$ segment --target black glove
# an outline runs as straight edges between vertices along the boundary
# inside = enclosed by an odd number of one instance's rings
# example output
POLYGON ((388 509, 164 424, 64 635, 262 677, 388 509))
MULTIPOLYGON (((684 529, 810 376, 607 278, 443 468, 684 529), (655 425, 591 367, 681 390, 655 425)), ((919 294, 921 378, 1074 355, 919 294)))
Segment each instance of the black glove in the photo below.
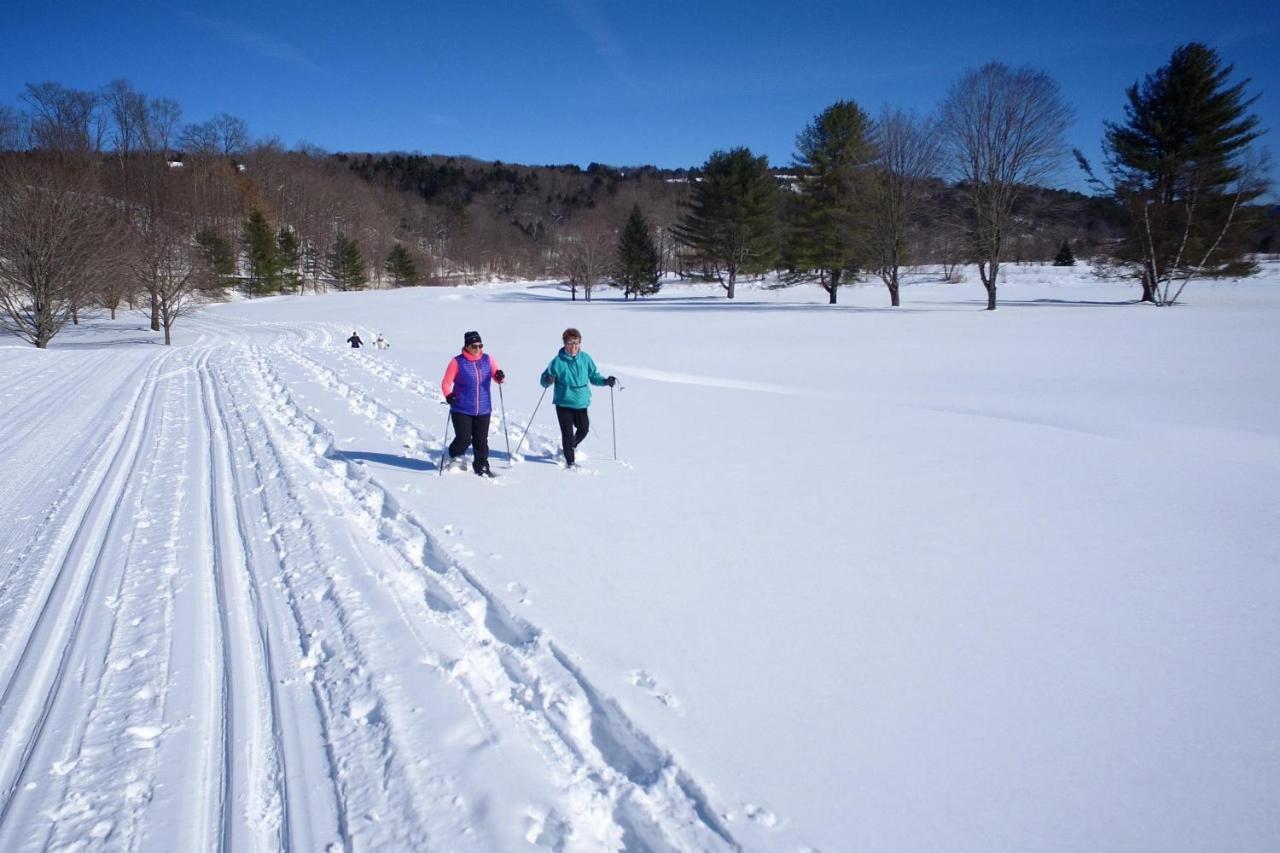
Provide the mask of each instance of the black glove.
POLYGON ((608 376, 605 380, 605 385, 611 388, 615 386, 617 381, 616 377, 612 376, 608 376))
POLYGON ((446 396, 445 400, 450 406, 454 405, 457 401, 457 393, 455 392, 446 396))
POLYGON ((505 372, 500 369, 494 373, 493 377, 500 385, 505 379, 505 372))

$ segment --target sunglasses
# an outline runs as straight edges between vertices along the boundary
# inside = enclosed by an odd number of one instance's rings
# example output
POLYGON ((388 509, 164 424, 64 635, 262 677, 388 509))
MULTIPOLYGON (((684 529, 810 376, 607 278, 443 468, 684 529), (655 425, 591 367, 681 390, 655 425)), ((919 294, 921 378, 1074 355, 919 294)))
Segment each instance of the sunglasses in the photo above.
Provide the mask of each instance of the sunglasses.
POLYGON ((485 346, 481 343, 473 343, 467 345, 467 348, 482 348, 485 346))
POLYGON ((581 343, 580 340, 570 340, 565 342, 564 346, 580 346, 581 343))

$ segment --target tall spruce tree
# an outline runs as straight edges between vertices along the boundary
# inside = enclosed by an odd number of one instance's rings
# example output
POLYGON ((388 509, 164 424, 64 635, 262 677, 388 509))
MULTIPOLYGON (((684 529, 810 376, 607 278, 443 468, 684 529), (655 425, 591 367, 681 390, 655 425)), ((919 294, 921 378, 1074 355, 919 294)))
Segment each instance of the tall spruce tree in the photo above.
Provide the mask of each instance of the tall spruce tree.
POLYGON ((301 263, 301 248, 297 234, 290 228, 282 225, 277 234, 277 260, 279 265, 281 286, 286 292, 300 293, 302 284, 301 263))
POLYGON ((384 268, 396 287, 408 286, 417 283, 418 273, 415 261, 402 243, 396 243, 389 252, 384 264, 384 268))
MULTIPOLYGON (((1111 193, 1125 207, 1131 234, 1116 256, 1133 267, 1143 286, 1143 300, 1160 305, 1173 304, 1191 278, 1248 272, 1242 239, 1248 229, 1247 206, 1268 188, 1263 160, 1250 146, 1261 134, 1258 117, 1247 112, 1259 97, 1246 95, 1247 80, 1230 84, 1233 66, 1224 66, 1216 51, 1202 44, 1190 43, 1176 48, 1168 63, 1128 89, 1124 124, 1107 123, 1103 146, 1111 193)), ((1088 172, 1089 165, 1077 151, 1077 157, 1088 172)))
POLYGON ((792 279, 816 277, 829 296, 829 304, 836 304, 839 287, 844 280, 857 274, 867 256, 866 217, 868 168, 875 158, 871 118, 853 101, 838 101, 819 114, 798 134, 793 164, 801 173, 800 196, 788 229, 788 264, 793 270, 792 279))
POLYGON ((255 206, 243 224, 242 231, 242 239, 248 263, 249 273, 248 290, 253 295, 264 295, 278 293, 281 289, 280 266, 276 236, 262 211, 255 206))
POLYGON ((328 257, 328 269, 336 288, 343 291, 360 290, 365 288, 367 281, 367 270, 358 241, 339 233, 335 239, 333 247, 328 257))
POLYGON ((734 298, 737 277, 741 273, 764 272, 772 268, 778 254, 778 219, 779 193, 765 157, 755 157, 748 148, 741 147, 726 151, 715 151, 702 167, 700 179, 693 184, 690 201, 685 205, 685 212, 672 230, 676 239, 692 251, 694 261, 702 266, 705 274, 718 280, 729 298, 734 298))
POLYGON ((652 295, 660 290, 659 254, 651 235, 648 224, 638 204, 635 204, 621 235, 618 247, 617 266, 613 283, 624 290, 624 299, 633 296, 652 295))

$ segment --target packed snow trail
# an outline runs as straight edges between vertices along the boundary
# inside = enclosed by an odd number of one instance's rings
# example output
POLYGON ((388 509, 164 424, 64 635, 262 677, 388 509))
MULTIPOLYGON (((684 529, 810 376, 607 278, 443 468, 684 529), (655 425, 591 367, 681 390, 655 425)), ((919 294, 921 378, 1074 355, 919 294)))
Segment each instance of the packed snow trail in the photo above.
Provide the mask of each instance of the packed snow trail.
MULTIPOLYGON (((346 399, 351 417, 381 430, 413 458, 437 458, 443 436, 437 387, 358 352, 334 353, 334 330, 324 326, 234 325, 201 316, 189 324, 200 343, 183 348, 51 353, 13 358, 4 396, 31 405, 31 419, 0 437, 10 475, 0 487, 0 514, 40 507, 4 530, 0 587, 0 850, 26 851, 94 846, 134 850, 436 849, 441 850, 734 850, 760 846, 737 838, 697 777, 635 725, 546 632, 514 614, 373 475, 338 452, 332 432, 294 399, 298 388, 346 399)), ((535 431, 532 450, 548 456, 556 439, 535 431)))

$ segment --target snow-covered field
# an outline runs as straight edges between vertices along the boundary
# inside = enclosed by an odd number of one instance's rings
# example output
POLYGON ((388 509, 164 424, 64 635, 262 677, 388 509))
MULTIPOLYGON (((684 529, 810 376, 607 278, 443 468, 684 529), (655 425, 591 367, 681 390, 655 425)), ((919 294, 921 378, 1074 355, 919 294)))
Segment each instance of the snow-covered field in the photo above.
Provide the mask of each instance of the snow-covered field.
POLYGON ((586 305, 549 283, 293 297, 212 307, 176 327, 178 347, 165 348, 137 314, 66 329, 45 352, 0 338, 0 850, 255 850, 1270 851, 1280 846, 1280 267, 1247 282, 1193 285, 1175 309, 1134 305, 1134 288, 1090 280, 1087 270, 1009 266, 999 311, 988 313, 980 285, 915 281, 893 311, 876 285, 845 290, 834 308, 817 289, 745 289, 732 304, 710 286, 675 286, 637 305, 608 290, 586 305), (445 423, 438 378, 472 328, 509 375, 491 437, 497 481, 437 469, 445 423), (570 324, 619 390, 596 389, 582 472, 559 468, 554 411, 536 381, 570 324), (350 351, 343 342, 353 328, 386 334, 392 349, 350 351))

